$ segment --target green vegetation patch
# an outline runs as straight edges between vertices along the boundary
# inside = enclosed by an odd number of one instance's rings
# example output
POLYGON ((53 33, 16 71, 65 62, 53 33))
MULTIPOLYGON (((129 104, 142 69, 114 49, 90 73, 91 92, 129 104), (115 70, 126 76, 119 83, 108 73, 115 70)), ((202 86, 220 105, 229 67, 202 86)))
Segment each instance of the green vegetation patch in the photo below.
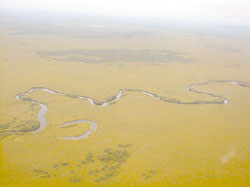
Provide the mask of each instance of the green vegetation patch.
POLYGON ((194 62, 194 59, 187 54, 173 51, 161 50, 153 50, 149 49, 141 50, 119 49, 99 49, 95 50, 83 49, 71 49, 67 50, 45 51, 37 51, 38 55, 44 58, 50 58, 57 61, 77 62, 94 63, 106 63, 129 62, 134 62, 139 63, 137 62, 150 63, 167 63, 176 62, 187 63, 194 62))

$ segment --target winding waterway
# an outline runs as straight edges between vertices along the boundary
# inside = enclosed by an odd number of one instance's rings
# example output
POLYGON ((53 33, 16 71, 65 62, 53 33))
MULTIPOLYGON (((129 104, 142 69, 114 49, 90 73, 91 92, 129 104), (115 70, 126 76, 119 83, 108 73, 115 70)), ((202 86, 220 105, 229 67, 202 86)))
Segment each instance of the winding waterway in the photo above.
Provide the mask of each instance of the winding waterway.
POLYGON ((95 131, 96 131, 98 126, 97 123, 97 122, 89 120, 74 120, 76 121, 72 121, 66 122, 60 125, 60 127, 68 126, 69 125, 81 123, 86 122, 91 124, 90 126, 90 130, 88 130, 83 134, 79 136, 71 137, 59 137, 59 139, 70 140, 76 140, 85 139, 89 137, 89 135, 90 135, 95 131))
MULTIPOLYGON (((168 103, 180 104, 193 105, 219 104, 226 104, 230 101, 228 99, 222 96, 211 93, 195 90, 196 87, 213 83, 231 84, 243 87, 250 87, 250 84, 240 81, 220 81, 214 80, 216 81, 210 81, 199 83, 189 85, 186 89, 190 92, 207 95, 215 99, 209 101, 205 100, 195 101, 185 101, 159 96, 157 94, 151 93, 147 91, 138 89, 120 89, 118 93, 114 96, 107 100, 103 102, 98 102, 94 99, 90 97, 86 96, 71 94, 55 91, 51 89, 43 87, 34 87, 22 93, 18 94, 15 98, 18 100, 27 101, 25 102, 35 103, 40 105, 40 109, 38 113, 37 118, 40 124, 39 128, 32 132, 39 132, 47 127, 47 121, 46 114, 48 110, 48 106, 46 104, 39 101, 33 100, 31 98, 25 97, 28 94, 33 92, 37 90, 41 90, 52 94, 74 98, 82 99, 88 101, 91 105, 103 107, 107 106, 120 100, 122 96, 123 96, 125 92, 139 92, 154 98, 160 101, 168 103)), ((91 124, 90 129, 81 135, 80 136, 66 137, 58 137, 59 139, 68 140, 78 140, 88 138, 91 134, 97 130, 98 126, 97 122, 89 120, 80 119, 78 120, 66 122, 60 125, 60 127, 65 126, 72 124, 76 124, 86 122, 91 124)))

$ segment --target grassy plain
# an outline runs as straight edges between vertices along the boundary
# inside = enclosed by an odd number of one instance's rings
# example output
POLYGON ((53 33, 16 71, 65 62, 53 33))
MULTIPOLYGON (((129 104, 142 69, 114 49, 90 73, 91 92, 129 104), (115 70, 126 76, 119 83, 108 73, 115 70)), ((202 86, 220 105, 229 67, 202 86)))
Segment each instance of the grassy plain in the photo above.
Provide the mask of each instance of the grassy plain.
POLYGON ((38 90, 26 96, 32 99, 47 104, 49 109, 46 115, 48 123, 45 129, 37 133, 31 131, 39 126, 37 115, 40 109, 39 105, 15 99, 15 96, 33 87, 45 87, 64 93, 88 96, 102 102, 118 93, 119 89, 138 89, 148 91, 164 97, 187 101, 212 100, 210 96, 186 91, 187 85, 212 80, 230 80, 250 82, 250 35, 244 32, 246 28, 219 28, 202 27, 204 29, 170 25, 161 26, 132 23, 103 22, 100 27, 89 20, 75 23, 60 21, 40 22, 36 20, 30 21, 1 18, 0 53, 0 88, 1 172, 1 186, 175 186, 247 186, 250 182, 249 172, 250 166, 249 160, 250 156, 249 138, 250 124, 250 88, 229 84, 214 83, 197 88, 198 90, 223 96, 229 100, 228 104, 186 105, 163 102, 138 92, 129 92, 122 96, 120 100, 106 107, 93 106, 87 101, 56 95, 38 90), (98 122, 98 129, 85 140, 60 140, 58 136, 77 136, 88 129, 91 124, 83 123, 62 128, 59 125, 67 121, 73 121, 79 119, 92 120, 98 122))

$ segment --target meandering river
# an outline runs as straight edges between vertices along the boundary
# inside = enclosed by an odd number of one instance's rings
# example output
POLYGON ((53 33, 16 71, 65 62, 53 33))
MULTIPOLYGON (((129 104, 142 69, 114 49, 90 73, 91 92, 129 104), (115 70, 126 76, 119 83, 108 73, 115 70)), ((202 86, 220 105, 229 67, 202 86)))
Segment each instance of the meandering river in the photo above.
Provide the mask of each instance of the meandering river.
MULTIPOLYGON (((210 81, 199 83, 189 85, 186 89, 190 92, 207 95, 213 98, 213 100, 207 101, 208 100, 192 101, 185 101, 159 96, 156 94, 144 90, 136 89, 120 89, 118 93, 114 96, 107 100, 101 103, 90 97, 86 96, 71 94, 55 91, 51 89, 43 87, 34 87, 22 93, 18 94, 15 98, 18 100, 27 101, 25 102, 35 103, 40 105, 40 109, 38 113, 37 118, 40 124, 39 128, 34 131, 32 131, 37 133, 46 128, 48 122, 47 121, 46 114, 48 110, 48 106, 44 103, 32 99, 24 96, 37 90, 41 90, 52 94, 69 97, 87 100, 90 104, 96 106, 105 107, 120 100, 122 96, 123 96, 125 92, 139 92, 154 98, 157 100, 168 103, 183 104, 195 105, 218 104, 226 104, 230 101, 228 99, 222 96, 211 93, 196 90, 195 88, 199 86, 206 85, 213 83, 233 84, 234 85, 244 87, 250 87, 250 84, 240 81, 220 81, 214 80, 216 81, 210 81)), ((78 140, 88 138, 91 134, 97 130, 98 126, 97 122, 90 120, 79 119, 81 120, 78 120, 66 122, 60 125, 61 127, 64 126, 86 122, 91 124, 89 130, 79 136, 67 137, 58 137, 59 139, 68 140, 78 140)))

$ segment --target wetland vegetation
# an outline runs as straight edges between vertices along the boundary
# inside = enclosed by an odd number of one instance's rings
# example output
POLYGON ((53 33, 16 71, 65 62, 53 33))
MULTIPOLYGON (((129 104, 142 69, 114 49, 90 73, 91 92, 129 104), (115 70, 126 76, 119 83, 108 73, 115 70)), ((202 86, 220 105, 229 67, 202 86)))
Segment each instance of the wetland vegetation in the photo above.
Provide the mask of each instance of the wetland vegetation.
POLYGON ((250 79, 249 75, 250 69, 249 59, 250 41, 249 28, 211 26, 207 25, 177 25, 169 23, 153 24, 142 22, 138 20, 129 21, 85 16, 68 17, 64 15, 56 16, 50 13, 42 18, 35 13, 20 16, 7 13, 0 17, 0 52, 0 77, 1 81, 0 104, 0 137, 1 153, 0 181, 3 186, 133 186, 247 186, 249 182, 249 145, 250 79))
POLYGON ((157 63, 163 63, 178 62, 187 63, 194 62, 194 60, 186 54, 173 51, 159 50, 151 50, 147 49, 141 50, 119 49, 104 49, 106 50, 100 49, 91 50, 85 49, 69 49, 71 50, 59 51, 37 51, 38 55, 44 58, 51 58, 56 61, 73 62, 97 63, 113 63, 126 62, 157 63))

